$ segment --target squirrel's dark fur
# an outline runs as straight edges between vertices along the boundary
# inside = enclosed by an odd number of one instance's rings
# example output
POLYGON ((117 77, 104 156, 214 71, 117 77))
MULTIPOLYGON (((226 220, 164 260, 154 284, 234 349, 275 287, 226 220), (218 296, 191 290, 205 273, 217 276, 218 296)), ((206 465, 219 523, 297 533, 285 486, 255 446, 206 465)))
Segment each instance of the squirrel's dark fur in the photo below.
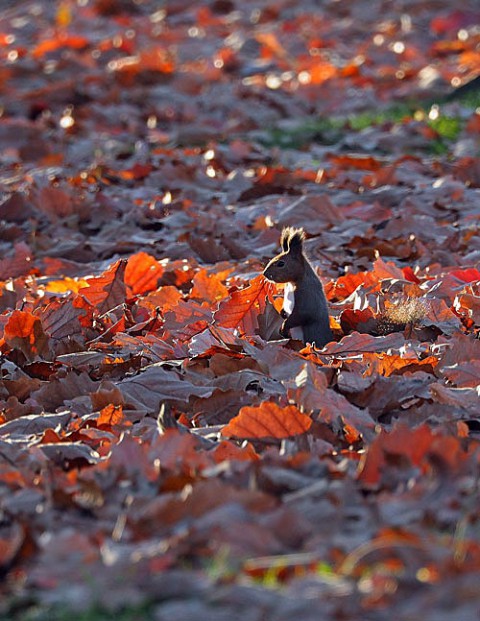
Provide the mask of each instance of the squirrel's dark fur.
POLYGON ((292 283, 294 287, 294 305, 292 313, 285 319, 281 331, 282 336, 287 336, 290 329, 298 326, 302 328, 304 343, 313 343, 318 347, 323 347, 327 342, 332 341, 327 304, 322 284, 304 252, 303 243, 305 236, 304 230, 287 227, 282 230, 280 242, 283 251, 269 262, 263 273, 267 279, 280 283, 292 283))

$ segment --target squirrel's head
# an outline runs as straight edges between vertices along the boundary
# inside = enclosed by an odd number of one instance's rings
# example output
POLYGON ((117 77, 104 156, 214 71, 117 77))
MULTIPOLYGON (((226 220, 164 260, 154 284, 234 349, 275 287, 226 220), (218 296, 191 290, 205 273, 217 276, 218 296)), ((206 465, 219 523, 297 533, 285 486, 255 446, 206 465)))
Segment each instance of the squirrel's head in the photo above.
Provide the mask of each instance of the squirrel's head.
POLYGON ((303 251, 303 242, 305 238, 305 233, 303 229, 296 229, 291 227, 287 227, 283 229, 280 239, 280 243, 282 248, 282 252, 272 259, 266 267, 263 273, 266 278, 277 283, 298 282, 304 274, 306 260, 303 251))

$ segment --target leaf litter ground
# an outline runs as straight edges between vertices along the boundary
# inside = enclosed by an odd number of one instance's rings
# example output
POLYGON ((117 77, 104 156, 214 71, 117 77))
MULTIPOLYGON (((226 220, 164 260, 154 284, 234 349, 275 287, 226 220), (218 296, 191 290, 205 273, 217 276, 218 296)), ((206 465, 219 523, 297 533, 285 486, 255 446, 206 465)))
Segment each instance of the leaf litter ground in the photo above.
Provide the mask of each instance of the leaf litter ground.
POLYGON ((0 566, 3 573, 1 614, 8 619, 60 618, 68 609, 85 618, 228 619, 322 619, 474 619, 479 609, 479 298, 479 116, 468 101, 436 105, 454 84, 474 76, 478 63, 478 8, 475 2, 384 2, 341 2, 169 2, 66 1, 9 3, 0 15, 1 95, 0 314, 0 566), (325 284, 336 340, 321 351, 277 340, 282 291, 258 275, 276 249, 283 225, 305 226, 309 253, 325 284))

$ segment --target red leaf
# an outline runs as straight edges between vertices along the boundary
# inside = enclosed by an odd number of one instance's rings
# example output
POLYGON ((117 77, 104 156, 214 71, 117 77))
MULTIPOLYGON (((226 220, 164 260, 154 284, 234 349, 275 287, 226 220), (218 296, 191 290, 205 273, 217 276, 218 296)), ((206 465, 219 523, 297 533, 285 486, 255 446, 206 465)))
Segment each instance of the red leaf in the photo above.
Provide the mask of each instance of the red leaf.
POLYGON ((376 324, 374 314, 371 308, 369 306, 363 310, 356 310, 348 308, 341 312, 340 322, 342 329, 345 333, 352 331, 368 332, 370 328, 374 328, 376 324))
POLYGON ((459 269, 457 270, 453 270, 449 273, 457 279, 465 283, 475 282, 480 281, 480 271, 474 268, 468 268, 463 270, 459 269))
POLYGON ((100 276, 88 279, 88 287, 81 288, 79 295, 85 299, 102 314, 114 307, 125 302, 126 294, 126 290, 124 278, 127 262, 124 260, 119 260, 114 264, 100 276))
POLYGON ((264 402, 258 406, 254 407, 246 406, 242 408, 237 416, 230 421, 222 431, 222 435, 226 437, 249 438, 286 438, 304 433, 309 429, 312 423, 312 419, 292 405, 287 406, 283 408, 272 402, 264 402))
POLYGON ((418 279, 413 270, 410 266, 409 266, 402 268, 403 275, 405 279, 411 282, 418 284, 421 282, 420 279, 418 279))

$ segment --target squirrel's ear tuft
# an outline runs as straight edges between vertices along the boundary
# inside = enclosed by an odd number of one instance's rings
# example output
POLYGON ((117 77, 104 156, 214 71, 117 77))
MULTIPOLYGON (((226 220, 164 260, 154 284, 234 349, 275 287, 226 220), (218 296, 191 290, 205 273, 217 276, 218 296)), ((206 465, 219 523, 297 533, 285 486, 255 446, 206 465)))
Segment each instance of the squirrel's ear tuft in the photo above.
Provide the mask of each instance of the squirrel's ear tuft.
POLYGON ((302 251, 303 240, 305 239, 305 233, 303 228, 297 229, 290 227, 285 227, 282 232, 280 240, 281 246, 284 252, 295 251, 302 251))

